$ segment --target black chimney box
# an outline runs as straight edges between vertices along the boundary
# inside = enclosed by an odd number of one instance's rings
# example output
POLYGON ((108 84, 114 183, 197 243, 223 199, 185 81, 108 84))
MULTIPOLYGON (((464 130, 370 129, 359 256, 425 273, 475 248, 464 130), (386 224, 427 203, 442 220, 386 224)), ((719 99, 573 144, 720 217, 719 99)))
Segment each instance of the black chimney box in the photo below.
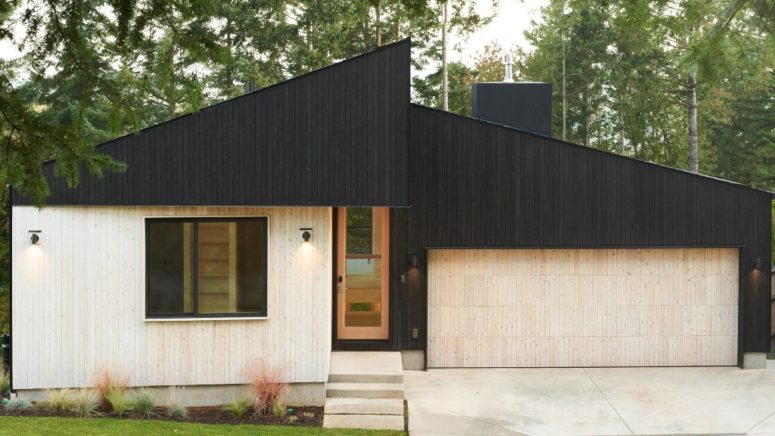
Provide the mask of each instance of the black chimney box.
POLYGON ((472 117, 546 136, 551 137, 552 113, 552 85, 548 83, 532 82, 528 83, 502 82, 475 83, 472 88, 472 117))

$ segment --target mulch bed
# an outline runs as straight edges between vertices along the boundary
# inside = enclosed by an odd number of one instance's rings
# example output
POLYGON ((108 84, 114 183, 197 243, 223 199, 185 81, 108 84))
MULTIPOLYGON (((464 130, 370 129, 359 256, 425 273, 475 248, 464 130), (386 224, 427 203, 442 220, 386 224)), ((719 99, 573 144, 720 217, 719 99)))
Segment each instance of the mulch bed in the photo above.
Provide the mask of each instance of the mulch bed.
MULTIPOLYGON (((279 417, 272 414, 264 415, 257 415, 249 412, 239 419, 234 418, 230 413, 223 411, 222 407, 215 406, 211 407, 188 407, 188 419, 177 419, 166 416, 166 409, 158 407, 150 419, 209 424, 266 424, 304 426, 322 426, 323 418, 323 408, 311 406, 290 407, 294 413, 279 417)), ((0 416, 58 417, 77 417, 73 412, 56 413, 52 410, 38 407, 33 407, 23 410, 13 410, 0 406, 0 416)), ((104 417, 115 418, 113 413, 100 409, 92 418, 99 418, 104 417)), ((121 419, 148 419, 141 414, 129 412, 121 419)))

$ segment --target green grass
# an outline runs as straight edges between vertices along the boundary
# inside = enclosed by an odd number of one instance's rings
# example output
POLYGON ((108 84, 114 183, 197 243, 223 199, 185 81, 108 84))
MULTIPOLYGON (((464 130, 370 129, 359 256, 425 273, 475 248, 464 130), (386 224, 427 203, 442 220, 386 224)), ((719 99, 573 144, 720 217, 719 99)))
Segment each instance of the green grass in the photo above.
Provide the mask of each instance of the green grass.
POLYGON ((327 429, 313 427, 274 426, 264 425, 231 425, 227 424, 217 425, 172 422, 168 421, 102 418, 0 417, 0 434, 21 436, 26 435, 135 435, 272 435, 331 435, 354 436, 377 435, 384 436, 405 434, 401 432, 365 430, 327 429))

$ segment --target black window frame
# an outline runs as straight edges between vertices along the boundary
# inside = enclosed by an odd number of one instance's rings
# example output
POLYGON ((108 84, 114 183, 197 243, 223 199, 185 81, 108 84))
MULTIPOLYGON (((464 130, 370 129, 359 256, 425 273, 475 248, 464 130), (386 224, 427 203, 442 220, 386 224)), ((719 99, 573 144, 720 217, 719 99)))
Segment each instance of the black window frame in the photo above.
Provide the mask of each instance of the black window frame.
POLYGON ((163 319, 200 319, 223 318, 266 318, 268 314, 268 306, 269 240, 268 216, 252 216, 250 217, 183 217, 145 218, 145 248, 144 252, 145 260, 145 316, 146 320, 163 319), (199 286, 197 278, 198 274, 198 225, 201 222, 263 222, 264 228, 265 271, 266 275, 263 291, 266 311, 260 312, 206 313, 202 314, 198 313, 198 290, 199 286), (149 305, 150 297, 149 251, 150 243, 150 236, 149 225, 157 222, 190 223, 194 225, 193 256, 193 312, 189 314, 185 313, 151 314, 149 305))

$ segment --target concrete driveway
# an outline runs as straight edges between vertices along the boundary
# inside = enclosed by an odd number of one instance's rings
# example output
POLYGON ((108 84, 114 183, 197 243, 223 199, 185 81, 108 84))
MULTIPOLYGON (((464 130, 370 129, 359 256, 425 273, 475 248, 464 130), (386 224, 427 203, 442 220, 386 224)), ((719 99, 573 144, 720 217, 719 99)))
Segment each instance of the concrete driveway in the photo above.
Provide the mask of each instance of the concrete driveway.
POLYGON ((743 370, 731 368, 598 368, 594 369, 448 369, 423 371, 405 371, 405 392, 409 409, 409 429, 411 435, 503 435, 526 434, 533 435, 724 434, 775 435, 775 370, 743 370))

